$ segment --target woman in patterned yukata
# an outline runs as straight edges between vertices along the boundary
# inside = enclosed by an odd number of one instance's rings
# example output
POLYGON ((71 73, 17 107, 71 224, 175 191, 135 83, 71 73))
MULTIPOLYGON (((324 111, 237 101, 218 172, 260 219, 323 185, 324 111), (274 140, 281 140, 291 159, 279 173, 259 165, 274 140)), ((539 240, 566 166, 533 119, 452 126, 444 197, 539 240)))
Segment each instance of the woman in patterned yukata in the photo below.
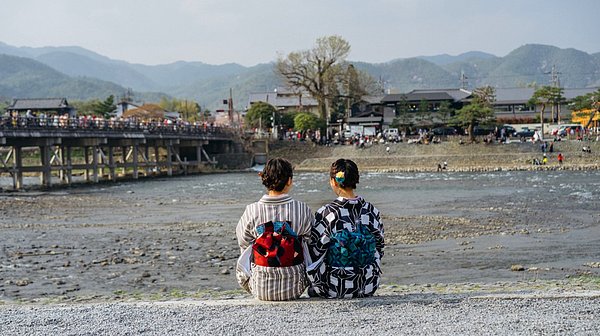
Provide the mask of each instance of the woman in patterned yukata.
POLYGON ((380 213, 373 205, 355 194, 356 186, 359 182, 359 173, 357 165, 352 160, 340 159, 333 163, 330 169, 330 185, 337 198, 332 202, 323 206, 316 212, 311 234, 307 272, 311 284, 309 288, 309 295, 330 298, 364 297, 373 295, 379 286, 381 270, 380 262, 384 252, 384 228, 380 218, 380 213))
MULTIPOLYGON (((279 301, 297 299, 305 290, 307 285, 304 258, 290 266, 272 267, 257 265, 252 255, 253 247, 259 237, 259 227, 264 226, 266 222, 284 221, 288 222, 299 240, 300 244, 304 244, 310 237, 311 226, 314 219, 311 209, 303 202, 295 200, 288 194, 292 188, 293 182, 293 172, 291 162, 281 158, 275 158, 268 161, 260 175, 263 184, 267 190, 267 194, 262 196, 260 200, 247 206, 237 225, 236 234, 241 253, 236 269, 236 275, 239 285, 258 299, 268 301, 279 301)), ((300 247, 302 256, 304 249, 300 247)))

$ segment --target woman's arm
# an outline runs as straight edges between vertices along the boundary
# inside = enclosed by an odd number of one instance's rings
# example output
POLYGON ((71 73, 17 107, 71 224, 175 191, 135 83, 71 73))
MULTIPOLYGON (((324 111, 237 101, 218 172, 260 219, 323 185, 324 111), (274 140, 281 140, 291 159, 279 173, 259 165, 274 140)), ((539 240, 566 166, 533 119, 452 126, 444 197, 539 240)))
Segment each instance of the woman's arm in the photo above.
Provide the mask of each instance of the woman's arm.
POLYGON ((381 220, 379 210, 373 207, 373 217, 374 217, 372 225, 370 227, 371 232, 375 238, 376 242, 376 248, 380 256, 383 257, 385 244, 384 239, 384 226, 381 220))
POLYGON ((316 260, 320 258, 327 250, 327 244, 330 238, 331 230, 329 223, 326 218, 325 211, 325 207, 322 207, 315 213, 311 231, 309 246, 309 251, 311 255, 312 260, 316 260))
POLYGON ((246 207, 244 212, 237 225, 236 230, 236 234, 238 242, 239 247, 242 252, 255 240, 254 227, 252 209, 250 205, 246 207))

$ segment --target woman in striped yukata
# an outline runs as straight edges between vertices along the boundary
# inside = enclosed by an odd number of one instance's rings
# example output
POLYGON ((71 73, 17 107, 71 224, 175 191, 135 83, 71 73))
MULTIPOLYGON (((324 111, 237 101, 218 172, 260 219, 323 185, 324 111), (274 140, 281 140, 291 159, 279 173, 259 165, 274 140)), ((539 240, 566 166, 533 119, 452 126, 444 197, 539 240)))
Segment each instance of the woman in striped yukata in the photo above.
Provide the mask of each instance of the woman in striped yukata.
POLYGON ((237 225, 236 234, 241 252, 236 269, 236 275, 239 285, 259 300, 278 301, 297 299, 304 291, 308 284, 303 256, 305 248, 300 248, 300 258, 294 258, 300 262, 291 266, 262 266, 257 264, 254 259, 256 251, 253 246, 261 236, 260 231, 265 229, 265 223, 286 223, 300 242, 304 245, 310 237, 311 226, 314 219, 313 213, 305 203, 295 200, 288 194, 293 184, 293 170, 290 162, 280 158, 269 159, 260 175, 267 192, 260 200, 247 206, 237 225))
POLYGON ((359 173, 357 165, 352 160, 340 159, 333 163, 330 169, 330 186, 337 198, 330 203, 323 206, 316 212, 307 257, 307 272, 310 283, 308 295, 329 298, 363 297, 373 295, 379 286, 381 270, 380 260, 384 253, 384 229, 378 209, 355 193, 356 186, 359 182, 359 173))

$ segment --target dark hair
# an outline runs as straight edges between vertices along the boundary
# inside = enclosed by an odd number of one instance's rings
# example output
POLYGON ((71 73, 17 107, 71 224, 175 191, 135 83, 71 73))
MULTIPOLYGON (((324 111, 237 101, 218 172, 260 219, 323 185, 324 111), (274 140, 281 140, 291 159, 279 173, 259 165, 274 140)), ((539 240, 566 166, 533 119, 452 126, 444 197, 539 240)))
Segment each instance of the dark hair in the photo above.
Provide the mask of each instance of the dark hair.
POLYGON ((267 189, 279 192, 284 189, 289 179, 293 177, 293 170, 292 166, 290 162, 282 158, 274 158, 269 160, 265 165, 261 174, 262 183, 267 189))
POLYGON ((339 159, 331 165, 330 172, 330 177, 335 179, 338 172, 344 172, 344 179, 341 183, 336 181, 340 187, 345 189, 347 188, 356 189, 356 186, 359 182, 359 172, 356 163, 351 160, 347 159, 339 159))

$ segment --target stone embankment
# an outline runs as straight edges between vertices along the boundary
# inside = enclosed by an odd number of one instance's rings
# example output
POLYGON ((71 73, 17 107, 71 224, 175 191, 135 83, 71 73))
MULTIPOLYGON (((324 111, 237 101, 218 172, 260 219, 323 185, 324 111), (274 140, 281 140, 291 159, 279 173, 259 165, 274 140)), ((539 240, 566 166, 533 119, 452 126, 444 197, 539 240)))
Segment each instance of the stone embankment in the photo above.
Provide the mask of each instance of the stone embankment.
POLYGON ((512 142, 507 144, 461 143, 457 141, 448 141, 437 144, 412 144, 404 143, 374 144, 365 148, 359 148, 350 145, 318 146, 308 143, 277 143, 269 153, 270 157, 282 156, 293 162, 297 171, 319 171, 328 170, 332 162, 340 157, 354 160, 362 171, 393 172, 429 172, 438 170, 438 164, 447 163, 447 171, 490 171, 513 170, 585 170, 600 169, 600 142, 566 141, 554 142, 553 152, 547 152, 548 161, 547 165, 534 165, 533 160, 538 159, 541 163, 543 156, 540 143, 522 142, 512 142), (564 160, 562 166, 557 159, 558 152, 563 154, 564 160), (592 152, 583 152, 583 147, 589 147, 592 152))

